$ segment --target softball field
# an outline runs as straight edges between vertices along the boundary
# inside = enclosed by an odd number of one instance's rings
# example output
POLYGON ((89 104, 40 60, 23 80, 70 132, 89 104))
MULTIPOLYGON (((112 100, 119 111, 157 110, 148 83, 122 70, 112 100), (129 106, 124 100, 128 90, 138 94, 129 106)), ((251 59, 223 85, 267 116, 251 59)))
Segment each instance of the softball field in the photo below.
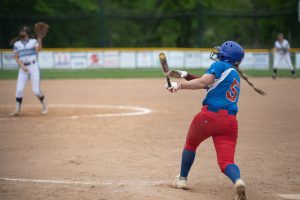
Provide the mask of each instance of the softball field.
MULTIPOLYGON (((46 80, 41 82, 49 107, 49 114, 45 116, 40 115, 40 104, 31 91, 31 85, 27 84, 21 116, 16 118, 7 117, 8 113, 14 110, 15 80, 0 80, 0 199, 47 199, 51 199, 132 200, 221 200, 234 199, 232 184, 219 170, 213 145, 210 138, 198 147, 195 163, 192 168, 189 180, 191 189, 186 191, 171 189, 170 184, 179 171, 182 150, 189 125, 194 115, 200 110, 205 91, 180 91, 176 94, 170 94, 164 88, 165 80, 161 79, 105 79, 83 80, 46 80)), ((239 140, 236 151, 236 162, 240 167, 243 178, 247 185, 249 200, 260 200, 300 199, 300 83, 300 79, 281 78, 274 81, 270 78, 251 78, 256 84, 267 92, 267 96, 258 96, 244 81, 242 84, 238 115, 239 125, 239 140)))

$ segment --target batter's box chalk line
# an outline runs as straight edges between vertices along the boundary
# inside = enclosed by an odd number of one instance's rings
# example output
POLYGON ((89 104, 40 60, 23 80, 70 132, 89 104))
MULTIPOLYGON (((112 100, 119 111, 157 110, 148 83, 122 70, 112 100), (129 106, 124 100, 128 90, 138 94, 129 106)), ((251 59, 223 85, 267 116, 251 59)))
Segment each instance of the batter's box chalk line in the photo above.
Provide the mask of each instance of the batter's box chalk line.
POLYGON ((277 195, 279 196, 286 199, 296 200, 300 200, 300 193, 298 194, 281 194, 277 195))
MULTIPOLYGON (((86 115, 75 115, 61 117, 64 118, 70 119, 89 118, 93 117, 95 118, 114 117, 135 116, 145 115, 149 114, 154 111, 151 110, 151 109, 143 107, 132 106, 118 105, 95 105, 75 104, 49 104, 48 107, 49 109, 54 108, 78 108, 93 109, 97 110, 98 109, 112 109, 123 110, 127 110, 128 112, 108 113, 103 114, 103 113, 94 114, 86 115)), ((21 119, 18 117, 11 117, 7 116, 9 117, 0 117, 0 121, 13 120, 21 119)), ((39 107, 36 105, 25 105, 25 107, 39 107)))
MULTIPOLYGON (((158 186, 163 185, 171 183, 170 182, 169 180, 159 180, 139 181, 135 180, 121 181, 110 181, 112 182, 106 181, 101 182, 99 181, 84 181, 64 180, 58 180, 38 179, 18 178, 14 178, 0 177, 0 181, 7 182, 28 183, 39 184, 43 184, 64 185, 68 185, 89 186, 122 186, 126 185, 130 187, 143 186, 158 186)), ((278 194, 278 196, 283 198, 286 199, 296 200, 300 200, 300 194, 278 194)))
POLYGON ((119 186, 125 185, 132 186, 144 186, 148 185, 151 186, 155 186, 168 183, 170 182, 166 180, 146 181, 138 181, 134 180, 128 181, 114 181, 108 182, 102 181, 104 182, 96 181, 83 181, 63 180, 54 180, 40 179, 36 179, 16 178, 12 178, 2 177, 1 179, 0 177, 0 181, 13 182, 23 182, 28 183, 43 184, 47 184, 66 185, 72 185, 91 186, 108 186, 112 185, 119 186))

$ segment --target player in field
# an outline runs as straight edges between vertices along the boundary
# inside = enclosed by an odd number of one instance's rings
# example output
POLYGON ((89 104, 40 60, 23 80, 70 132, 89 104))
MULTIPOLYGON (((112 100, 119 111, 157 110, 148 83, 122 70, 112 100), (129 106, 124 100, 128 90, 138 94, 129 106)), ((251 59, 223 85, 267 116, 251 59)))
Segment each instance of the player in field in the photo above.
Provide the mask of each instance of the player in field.
POLYGON ((31 36, 31 30, 29 26, 25 25, 20 28, 19 36, 13 41, 13 50, 15 54, 15 60, 19 67, 18 77, 17 81, 16 92, 16 110, 9 115, 13 116, 17 116, 20 114, 24 91, 26 83, 30 76, 32 84, 32 91, 37 97, 41 103, 42 107, 42 114, 47 114, 47 106, 45 101, 45 97, 40 87, 40 71, 37 59, 37 54, 42 48, 42 38, 38 38, 36 39, 31 36))
POLYGON ((273 76, 272 74, 273 79, 277 78, 277 74, 278 68, 282 62, 285 62, 289 68, 291 72, 292 77, 295 78, 296 78, 296 74, 291 61, 290 54, 290 46, 289 42, 285 39, 283 33, 279 33, 277 39, 277 41, 275 41, 274 49, 274 53, 273 72, 273 76))
MULTIPOLYGON (((235 151, 238 135, 238 123, 236 117, 238 110, 237 104, 239 99, 240 87, 240 81, 239 72, 244 79, 245 75, 240 71, 239 66, 244 57, 244 50, 238 43, 231 41, 227 41, 220 47, 216 47, 216 51, 211 53, 210 58, 215 61, 201 78, 179 70, 170 70, 167 74, 171 77, 180 78, 184 78, 189 81, 179 82, 171 82, 171 87, 166 86, 167 90, 173 93, 182 90, 186 90, 207 89, 207 95, 203 102, 203 106, 200 113, 195 116, 189 128, 184 149, 182 155, 181 168, 180 173, 172 184, 172 187, 182 189, 188 189, 187 183, 189 172, 194 161, 197 147, 207 138, 212 137, 216 151, 218 163, 221 170, 234 184, 235 194, 235 200, 246 200, 246 186, 240 175, 240 170, 234 161, 235 151)), ((262 94, 263 92, 253 86, 256 91, 262 94)), ((249 85, 253 84, 246 78, 249 85)))

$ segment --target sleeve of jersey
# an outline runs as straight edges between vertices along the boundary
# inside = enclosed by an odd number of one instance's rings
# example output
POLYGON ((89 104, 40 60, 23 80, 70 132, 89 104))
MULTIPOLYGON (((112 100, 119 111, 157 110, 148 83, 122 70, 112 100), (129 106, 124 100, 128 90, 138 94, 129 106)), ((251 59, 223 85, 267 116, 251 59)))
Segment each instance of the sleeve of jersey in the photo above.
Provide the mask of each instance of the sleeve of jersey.
POLYGON ((219 79, 220 78, 222 73, 220 64, 217 62, 215 62, 215 64, 214 62, 206 72, 206 74, 214 74, 216 79, 219 79))
POLYGON ((17 45, 15 43, 13 47, 13 51, 15 54, 18 50, 17 45))
POLYGON ((34 40, 34 47, 37 47, 39 44, 37 40, 35 38, 34 40))
POLYGON ((288 41, 287 42, 287 47, 285 48, 290 49, 290 45, 288 41))

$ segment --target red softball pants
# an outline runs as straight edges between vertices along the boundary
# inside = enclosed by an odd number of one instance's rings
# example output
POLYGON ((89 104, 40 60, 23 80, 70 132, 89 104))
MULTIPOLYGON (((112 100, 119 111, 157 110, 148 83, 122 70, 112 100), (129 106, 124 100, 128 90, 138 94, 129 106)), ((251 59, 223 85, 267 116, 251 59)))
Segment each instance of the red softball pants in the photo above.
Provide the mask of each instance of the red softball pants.
POLYGON ((238 134, 238 123, 235 115, 229 115, 226 110, 220 110, 216 113, 207 110, 207 106, 204 106, 200 112, 194 118, 190 126, 186 140, 185 149, 195 152, 200 143, 210 137, 212 137, 216 152, 217 156, 218 163, 221 170, 223 172, 228 164, 234 164, 234 157, 238 134))

